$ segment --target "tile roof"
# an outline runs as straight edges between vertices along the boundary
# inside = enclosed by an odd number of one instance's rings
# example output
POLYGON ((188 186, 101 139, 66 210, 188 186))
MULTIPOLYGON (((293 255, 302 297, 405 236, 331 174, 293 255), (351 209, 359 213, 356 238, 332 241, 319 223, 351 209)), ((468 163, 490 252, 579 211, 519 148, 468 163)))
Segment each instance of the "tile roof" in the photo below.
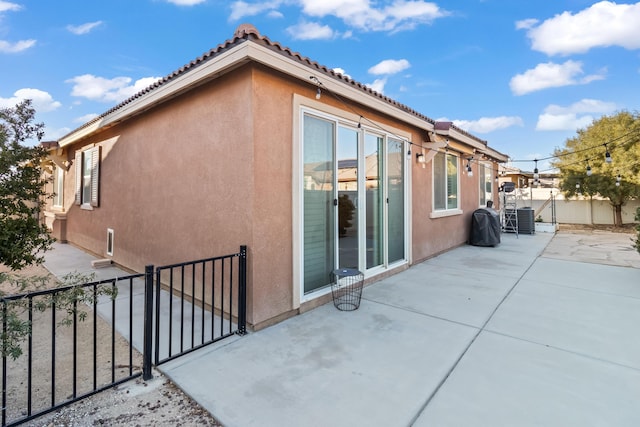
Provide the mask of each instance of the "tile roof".
MULTIPOLYGON (((351 78, 320 64, 301 54, 281 45, 280 43, 272 41, 267 37, 260 34, 258 30, 251 24, 241 24, 236 30, 233 37, 169 74, 90 121, 72 131, 63 138, 83 129, 113 113, 178 77, 201 65, 211 59, 241 44, 249 41, 260 44, 269 49, 292 59, 327 77, 337 80, 356 88, 369 95, 385 102, 402 111, 415 116, 435 126, 437 125, 436 121, 399 102, 392 99, 351 78)), ((457 127, 449 122, 443 122, 448 125, 447 130, 451 128, 487 146, 487 142, 457 127)))

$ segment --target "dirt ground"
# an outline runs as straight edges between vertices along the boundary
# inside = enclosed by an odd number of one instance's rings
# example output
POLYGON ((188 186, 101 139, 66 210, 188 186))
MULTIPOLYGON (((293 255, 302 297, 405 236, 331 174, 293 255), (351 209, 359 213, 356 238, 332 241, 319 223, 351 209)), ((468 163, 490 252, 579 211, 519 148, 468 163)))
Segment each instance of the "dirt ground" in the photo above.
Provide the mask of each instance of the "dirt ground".
MULTIPOLYGON (((114 425, 157 426, 171 425, 192 426, 216 426, 220 425, 210 414, 191 399, 159 372, 154 370, 152 380, 144 381, 140 378, 126 382, 112 389, 104 391, 24 424, 28 426, 81 426, 114 425)), ((73 331, 71 327, 57 326, 55 350, 51 344, 51 310, 43 313, 35 313, 33 323, 34 343, 32 365, 33 378, 32 393, 32 411, 36 412, 50 406, 52 361, 55 352, 56 403, 69 399, 72 386, 73 331)), ((27 357, 23 356, 16 360, 7 357, 7 422, 26 416, 27 357)), ((116 367, 116 380, 127 376, 129 369, 128 351, 129 345, 123 337, 116 336, 116 359, 111 361, 111 347, 98 344, 97 372, 98 384, 108 383, 112 366, 116 367)), ((78 375, 77 396, 91 390, 93 361, 91 357, 82 357, 83 353, 91 353, 89 344, 84 345, 92 334, 93 325, 92 316, 88 316, 86 320, 78 323, 78 349, 77 368, 78 375)), ((46 276, 50 278, 47 287, 55 286, 55 280, 43 266, 33 266, 20 272, 23 276, 46 276)), ((99 318, 96 323, 97 337, 110 337, 111 327, 99 318)), ((135 373, 141 369, 141 355, 134 350, 132 365, 135 373)), ((6 284, 0 285, 0 291, 10 295, 17 289, 6 284)), ((0 265, 0 272, 7 272, 6 268, 0 265)), ((108 338, 99 341, 111 342, 108 338)), ((27 354, 25 345, 22 350, 27 354)))

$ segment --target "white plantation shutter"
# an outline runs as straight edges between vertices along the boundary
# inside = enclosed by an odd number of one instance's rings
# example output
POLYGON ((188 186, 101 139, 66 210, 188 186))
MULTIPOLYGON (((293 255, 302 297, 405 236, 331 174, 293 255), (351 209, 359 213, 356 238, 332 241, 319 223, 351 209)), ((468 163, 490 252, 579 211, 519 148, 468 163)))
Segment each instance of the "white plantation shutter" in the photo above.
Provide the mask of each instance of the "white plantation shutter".
POLYGON ((82 202, 82 151, 76 151, 75 156, 75 165, 74 163, 75 171, 75 204, 79 206, 82 202))
POLYGON ((91 197, 90 204, 95 207, 99 206, 99 176, 100 154, 100 146, 96 146, 90 150, 86 154, 91 156, 91 163, 92 167, 91 174, 91 197))

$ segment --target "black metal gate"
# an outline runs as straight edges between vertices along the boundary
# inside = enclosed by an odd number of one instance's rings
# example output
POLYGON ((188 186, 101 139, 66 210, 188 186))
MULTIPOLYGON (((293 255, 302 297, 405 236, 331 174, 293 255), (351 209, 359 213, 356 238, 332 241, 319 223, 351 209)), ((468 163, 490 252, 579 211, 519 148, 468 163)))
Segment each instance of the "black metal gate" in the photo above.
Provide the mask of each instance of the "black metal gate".
POLYGON ((235 334, 246 334, 246 290, 247 246, 240 246, 240 253, 159 267, 146 266, 145 273, 26 294, 0 298, 1 335, 6 336, 13 318, 10 314, 13 305, 25 308, 22 315, 31 325, 31 331, 23 345, 23 355, 15 360, 3 353, 1 364, 2 373, 1 426, 18 425, 139 376, 147 380, 152 378, 152 365, 158 365, 235 334), (69 306, 62 307, 56 302, 70 299, 58 297, 63 291, 83 296, 69 306), (62 317, 67 325, 59 325, 62 317), (43 360, 42 352, 49 354, 43 360))

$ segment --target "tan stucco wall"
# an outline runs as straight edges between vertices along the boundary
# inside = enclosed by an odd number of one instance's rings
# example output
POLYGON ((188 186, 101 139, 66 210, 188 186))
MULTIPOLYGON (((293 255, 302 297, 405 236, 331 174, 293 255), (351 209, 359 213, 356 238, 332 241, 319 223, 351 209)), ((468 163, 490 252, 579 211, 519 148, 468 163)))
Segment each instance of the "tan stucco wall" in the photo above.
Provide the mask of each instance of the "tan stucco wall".
MULTIPOLYGON (((248 244, 248 322, 254 325, 266 324, 293 314, 293 228, 292 207, 293 99, 295 93, 311 99, 315 97, 315 86, 291 79, 259 65, 247 65, 228 74, 71 147, 67 152, 68 160, 74 160, 74 150, 102 144, 102 159, 100 167, 100 206, 90 211, 73 204, 76 165, 72 165, 65 178, 66 235, 70 242, 106 258, 106 228, 112 228, 115 233, 114 261, 133 270, 142 271, 147 264, 160 265, 237 252, 241 244, 248 244)), ((430 219, 432 200, 432 167, 430 162, 423 168, 417 165, 413 154, 409 160, 411 186, 410 205, 412 220, 410 231, 412 258, 415 263, 467 241, 471 214, 478 206, 478 178, 460 177, 461 215, 430 219)), ((345 111, 356 110, 377 123, 409 134, 414 143, 425 141, 425 132, 371 111, 367 106, 348 104, 326 94, 320 101, 345 111)))

